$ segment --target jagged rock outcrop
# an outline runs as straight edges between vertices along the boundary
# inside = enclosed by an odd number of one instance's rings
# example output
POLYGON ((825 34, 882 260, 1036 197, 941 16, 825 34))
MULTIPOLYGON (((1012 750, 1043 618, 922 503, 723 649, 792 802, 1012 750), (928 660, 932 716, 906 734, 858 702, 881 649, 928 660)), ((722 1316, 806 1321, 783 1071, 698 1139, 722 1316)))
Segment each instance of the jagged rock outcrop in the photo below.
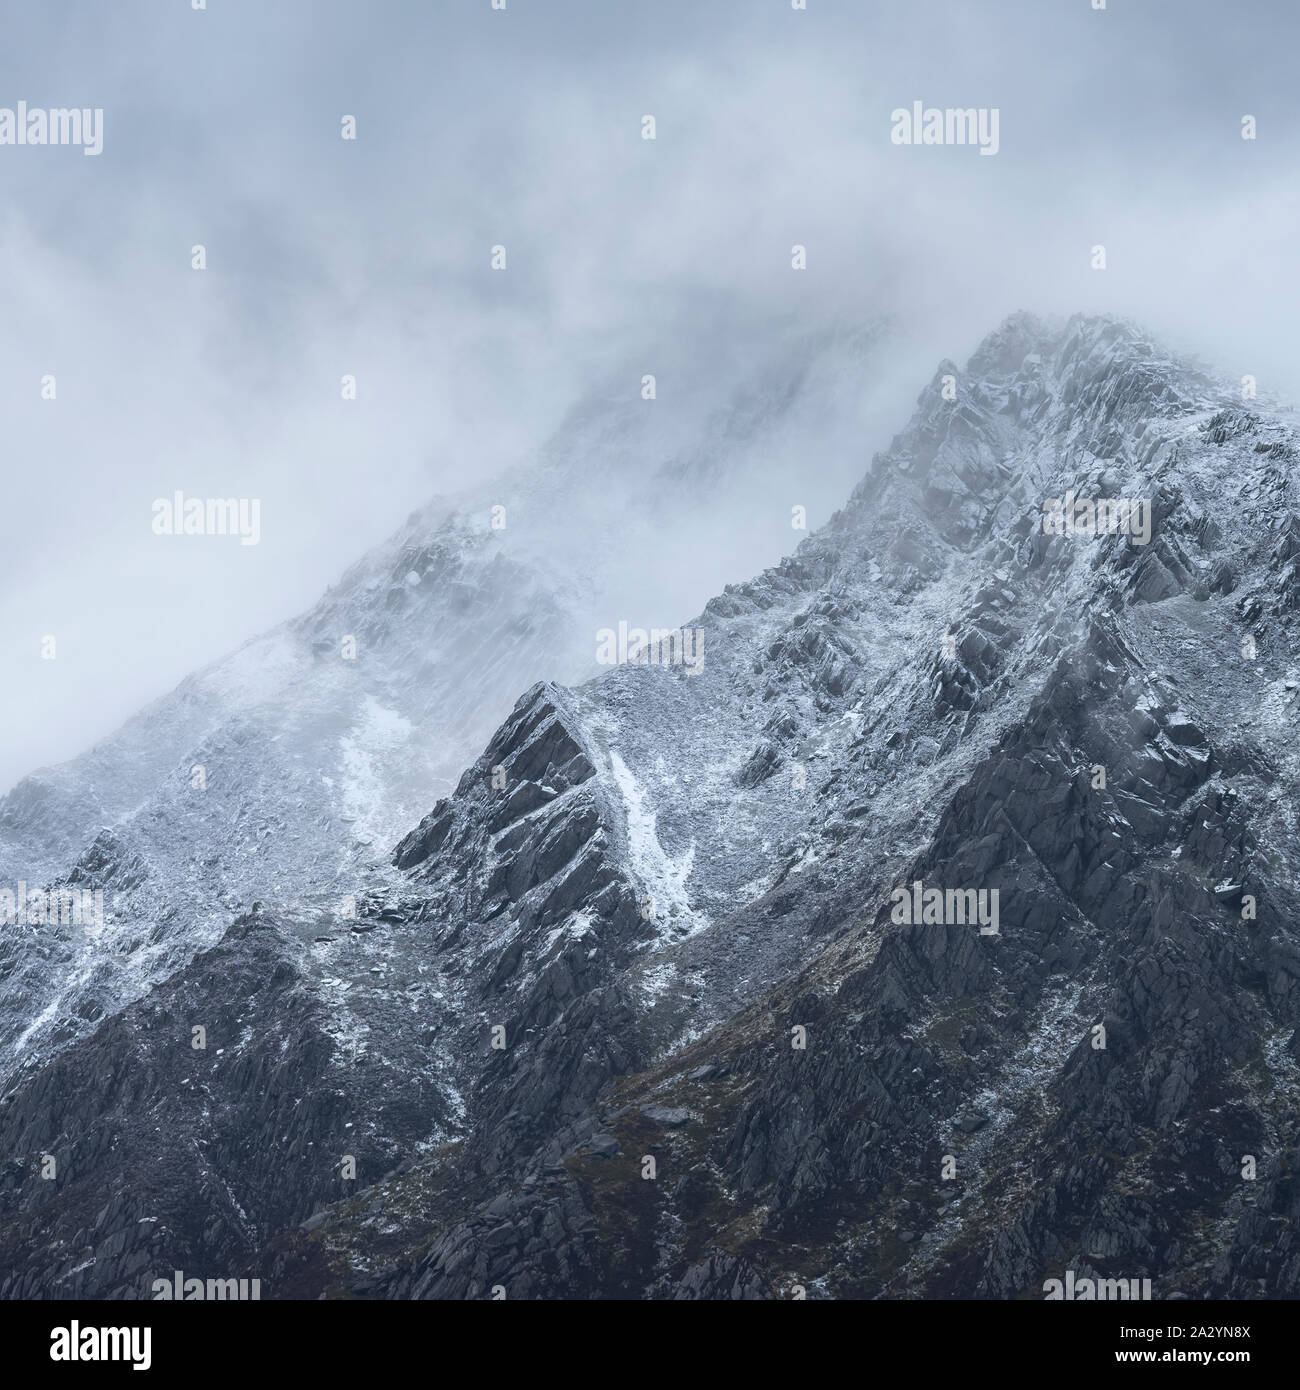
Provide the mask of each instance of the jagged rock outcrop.
MULTIPOLYGON (((248 1227, 181 1231, 180 1213, 204 1177, 191 1167, 172 1181, 168 1237, 147 1258, 240 1259, 272 1297, 520 1298, 1035 1297, 1060 1271, 1152 1280, 1156 1296, 1300 1296, 1300 1261, 1290 1236, 1300 1054, 1300 955, 1293 743, 1295 607, 1286 598, 1295 516, 1291 426, 1112 319, 1046 324, 1019 314, 983 343, 964 370, 942 363, 915 416, 827 525, 771 570, 726 588, 695 620, 704 662, 626 664, 572 690, 547 681, 528 688, 474 762, 363 884, 351 915, 318 903, 232 930, 216 952, 267 950, 278 963, 252 992, 234 1055, 254 1069, 296 1028, 285 1062, 311 1124, 273 1112, 289 1143, 339 1147, 338 1124, 356 1128, 365 1169, 345 1192, 325 1168, 298 1171, 295 1195, 268 1174, 267 1115, 216 1076, 223 1118, 212 1139, 248 1227), (222 1148, 245 1117, 246 1148, 222 1148)), ((132 1297, 137 1244, 117 1245, 132 1204, 99 1236, 27 1171, 35 1148, 130 1127, 113 1096, 64 1105, 54 1064, 23 1078, 0 1110, 0 1132, 25 1163, 0 1190, 0 1249, 18 1291, 85 1257, 102 1292, 132 1297)), ((171 1059, 133 1060, 120 1032, 176 994, 192 1013, 230 965, 208 951, 66 1053, 118 1078, 136 1104, 173 1087, 171 1059)), ((106 1178, 85 1174, 87 1208, 106 1178)))

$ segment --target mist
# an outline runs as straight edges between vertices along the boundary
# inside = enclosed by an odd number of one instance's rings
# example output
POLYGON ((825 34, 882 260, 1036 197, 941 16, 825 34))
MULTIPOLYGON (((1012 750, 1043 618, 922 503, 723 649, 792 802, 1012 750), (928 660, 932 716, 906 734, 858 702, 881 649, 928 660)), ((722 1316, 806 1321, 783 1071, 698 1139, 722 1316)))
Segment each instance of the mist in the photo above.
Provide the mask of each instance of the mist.
POLYGON ((103 150, 0 146, 1 405, 8 428, 2 478, 8 561, 0 578, 0 648, 6 657, 0 785, 77 753, 193 670, 311 604, 349 565, 435 495, 490 494, 494 480, 561 452, 575 412, 621 391, 638 410, 643 374, 657 376, 656 424, 621 470, 580 474, 617 489, 670 462, 754 372, 773 382, 800 371, 810 339, 869 326, 881 335, 859 393, 843 390, 801 459, 775 433, 752 453, 751 499, 799 467, 803 492, 773 497, 771 524, 738 509, 700 519, 683 496, 671 567, 625 580, 643 609, 685 621, 727 580, 743 580, 801 539, 776 517, 804 500, 819 525, 901 425, 942 357, 960 362, 1009 312, 1115 312, 1138 320, 1171 345, 1286 402, 1300 397, 1295 261, 1297 130, 1289 71, 1300 21, 1289 3, 1093 0, 916 0, 904 7, 831 0, 665 0, 645 7, 578 0, 430 3, 124 3, 13 14, 0 60, 0 105, 103 108, 103 150), (151 503, 174 494, 261 499, 261 542, 157 536, 151 503), (914 104, 999 110, 999 151, 892 143, 891 112, 914 104))

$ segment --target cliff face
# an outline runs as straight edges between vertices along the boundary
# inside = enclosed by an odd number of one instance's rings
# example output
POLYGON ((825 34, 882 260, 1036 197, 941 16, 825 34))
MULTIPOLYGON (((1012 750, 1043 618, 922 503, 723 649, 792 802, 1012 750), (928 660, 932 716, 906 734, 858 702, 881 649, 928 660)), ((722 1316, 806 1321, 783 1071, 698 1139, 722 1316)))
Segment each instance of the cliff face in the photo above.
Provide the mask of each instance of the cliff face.
POLYGON ((679 562, 774 489, 781 500, 769 545, 775 555, 791 536, 785 493, 810 501, 799 443, 850 428, 863 399, 880 391, 882 326, 848 332, 778 335, 769 346, 723 366, 693 394, 678 382, 672 401, 643 402, 638 391, 595 391, 575 408, 527 466, 415 513, 391 539, 351 566, 311 610, 191 677, 98 745, 64 766, 36 771, 0 800, 0 889, 80 887, 104 893, 105 920, 96 936, 35 920, 0 934, 0 1092, 220 942, 231 921, 257 903, 281 917, 315 913, 324 923, 342 902, 386 882, 392 845, 451 789, 526 688, 538 679, 580 681, 596 671, 596 632, 609 621, 609 604, 667 568, 693 571, 674 585, 658 577, 645 607, 657 613, 671 591, 698 606, 713 592, 708 568, 679 562))
MULTIPOLYGON (((713 598, 690 627, 703 661, 625 664, 571 690, 544 680, 522 696, 470 768, 395 845, 391 864, 359 866, 357 917, 308 896, 250 910, 152 987, 19 1078, 0 1111, 0 1258, 5 1294, 139 1297, 172 1270, 261 1276, 265 1296, 488 1297, 774 1297, 1035 1297, 1060 1272, 1152 1280, 1154 1296, 1300 1294, 1300 1260, 1290 1246, 1300 996, 1293 734, 1300 531, 1290 418, 1240 398, 1122 323, 1084 318, 1053 326, 1019 315, 987 339, 964 369, 942 363, 912 419, 830 522, 777 566, 713 598), (69 1155, 57 1182, 39 1179, 40 1152, 69 1155), (207 1026, 207 1051, 190 1050, 192 1026, 207 1026)), ((84 873, 124 872, 128 857, 111 843, 84 873)))

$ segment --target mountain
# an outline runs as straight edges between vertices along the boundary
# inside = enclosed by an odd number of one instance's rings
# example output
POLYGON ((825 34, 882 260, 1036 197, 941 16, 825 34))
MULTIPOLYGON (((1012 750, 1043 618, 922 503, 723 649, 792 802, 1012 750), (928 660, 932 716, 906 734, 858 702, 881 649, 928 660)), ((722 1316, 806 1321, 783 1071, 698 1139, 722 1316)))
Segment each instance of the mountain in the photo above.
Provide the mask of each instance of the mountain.
POLYGON ((78 925, 31 923, 0 935, 0 1086, 39 1066, 219 942, 235 917, 259 902, 310 924, 365 891, 384 876, 391 845, 459 778, 526 685, 539 678, 576 681, 596 671, 596 634, 630 592, 640 593, 647 621, 662 621, 711 595, 713 566, 698 563, 698 551, 727 553, 728 527, 744 521, 747 550, 775 558, 797 541, 787 506, 756 532, 754 513, 770 488, 816 507, 826 487, 806 480, 806 445, 855 428, 882 388, 884 324, 816 332, 778 325, 764 342, 691 376, 689 359, 663 378, 675 399, 642 400, 639 377, 616 376, 574 407, 533 461, 460 497, 435 500, 344 575, 313 609, 186 680, 104 742, 72 762, 25 777, 0 803, 0 885, 55 891, 64 886, 104 893, 105 929, 88 936, 78 925))
MULTIPOLYGON (((964 369, 942 362, 907 425, 826 525, 750 582, 727 585, 688 626, 694 660, 619 665, 576 687, 540 680, 487 732, 478 759, 392 837, 391 863, 356 862, 357 919, 304 891, 255 905, 199 941, 179 901, 166 931, 194 948, 116 1007, 35 1057, 0 1103, 0 1294, 147 1298, 154 1278, 260 1276, 265 1297, 513 1298, 1040 1297, 1051 1278, 1150 1278, 1156 1298, 1300 1294, 1293 1185, 1300 1034, 1293 647, 1300 593, 1294 421, 1110 318, 1048 323, 1017 314, 982 343, 964 369)), ((386 787, 359 801, 387 815, 386 787)))

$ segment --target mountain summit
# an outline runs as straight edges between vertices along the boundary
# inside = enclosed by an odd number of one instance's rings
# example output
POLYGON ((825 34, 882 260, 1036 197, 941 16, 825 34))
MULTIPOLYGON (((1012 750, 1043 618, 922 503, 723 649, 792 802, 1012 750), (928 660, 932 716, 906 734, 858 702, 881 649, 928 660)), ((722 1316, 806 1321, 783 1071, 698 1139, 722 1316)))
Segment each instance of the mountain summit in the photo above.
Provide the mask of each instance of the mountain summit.
MULTIPOLYGON (((1115 319, 1012 317, 961 368, 942 362, 902 431, 829 521, 777 565, 712 597, 697 617, 575 687, 540 679, 482 736, 482 754, 385 841, 332 879, 311 859, 321 771, 297 744, 296 832, 274 851, 277 875, 331 891, 278 894, 194 933, 177 898, 127 956, 135 983, 96 1003, 90 958, 54 927, 10 939, 2 1020, 18 1061, 0 1112, 0 1293, 139 1298, 177 1269, 260 1279, 264 1297, 526 1298, 1041 1297, 1054 1279, 1150 1280, 1154 1297, 1300 1294, 1300 1264, 1290 1247, 1300 1026, 1294 717, 1300 552, 1293 423, 1115 319), (685 628, 703 656, 693 671, 673 656, 685 628), (62 982, 48 1018, 32 1002, 49 978, 62 982), (58 1180, 41 1181, 41 1155, 58 1158, 58 1180), (337 906, 345 878, 357 911, 337 906)), ((527 621, 534 673, 570 629, 545 569, 506 569, 429 616, 431 642, 472 648, 435 678, 440 699, 474 712, 489 628, 527 621)), ((461 542, 443 536, 428 553, 404 550, 377 590, 356 574, 302 631, 332 642, 352 594, 377 592, 371 640, 400 623, 398 568, 454 591, 461 542)), ((383 703, 351 781, 359 819, 388 826, 395 769, 428 713, 383 703)), ((95 838, 69 881, 123 886, 150 876, 149 853, 128 822, 95 838)), ((34 846, 50 839, 56 788, 35 781, 6 799, 0 828, 34 846)), ((249 846, 261 827, 245 786, 236 807, 249 846)), ((219 735, 262 753, 258 728, 230 725, 219 735)), ((327 706, 303 701, 304 727, 327 706)))

